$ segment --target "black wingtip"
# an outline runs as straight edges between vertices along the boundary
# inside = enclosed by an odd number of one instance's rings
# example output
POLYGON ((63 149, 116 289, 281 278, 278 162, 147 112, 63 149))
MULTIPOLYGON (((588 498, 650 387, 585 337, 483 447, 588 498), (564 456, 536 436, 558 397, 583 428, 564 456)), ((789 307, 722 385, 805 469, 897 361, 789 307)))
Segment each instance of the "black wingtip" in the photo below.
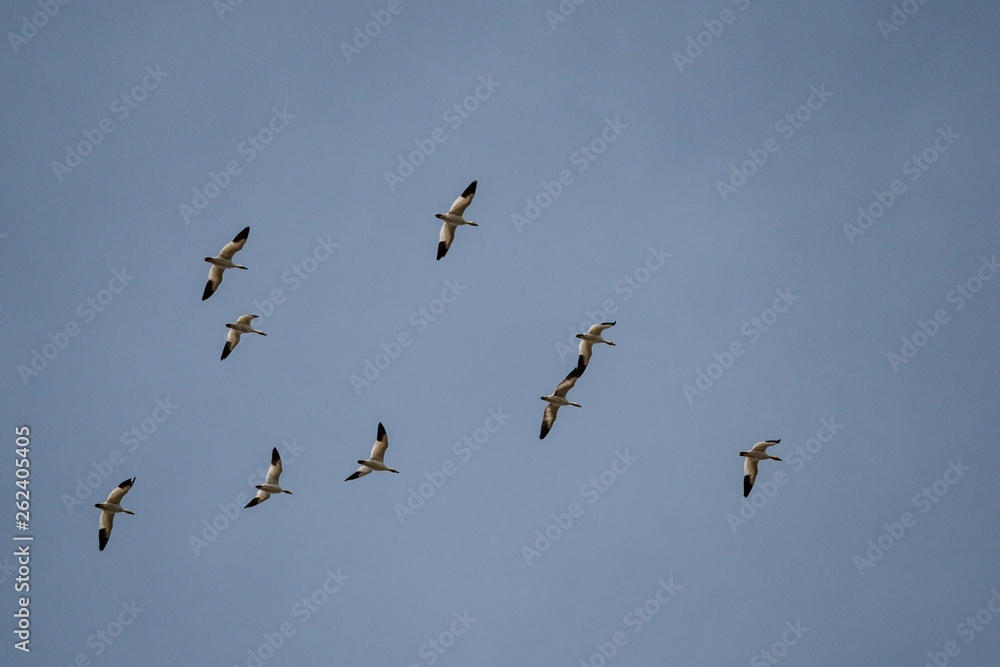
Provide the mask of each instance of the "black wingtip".
POLYGON ((107 533, 104 529, 99 529, 99 550, 102 551, 104 550, 107 544, 109 539, 109 535, 107 533))
POLYGON ((441 241, 438 246, 437 257, 437 261, 444 257, 448 250, 448 248, 445 242, 441 241))
POLYGON ((386 437, 386 431, 381 421, 378 426, 377 436, 377 440, 381 440, 386 437))
POLYGON ((744 497, 748 496, 752 488, 753 484, 750 479, 750 475, 744 475, 744 497))
POLYGON ((125 480, 118 485, 121 488, 127 488, 131 487, 134 483, 135 481, 135 477, 133 477, 133 478, 125 480))
POLYGON ((225 346, 221 356, 221 360, 225 360, 229 355, 231 352, 233 348, 230 346, 228 342, 227 342, 225 346))
POLYGON ((232 241, 237 242, 247 239, 249 233, 250 227, 248 226, 241 230, 232 241))
POLYGON ((280 456, 278 451, 276 447, 273 447, 272 451, 271 464, 274 465, 280 462, 280 456))
POLYGON ((356 479, 360 477, 360 473, 361 472, 357 471, 351 475, 343 481, 350 481, 356 479))
POLYGON ((258 504, 259 504, 259 498, 255 496, 256 497, 252 498, 244 508, 245 509, 252 507, 258 504))
POLYGON ((462 194, 462 197, 467 197, 475 194, 478 180, 474 180, 465 190, 462 194))
POLYGON ((212 282, 213 281, 209 280, 206 285, 202 298, 203 301, 206 300, 214 294, 214 290, 212 288, 212 282))
POLYGON ((586 364, 585 364, 583 355, 578 356, 578 362, 577 366, 575 370, 577 377, 581 377, 584 372, 586 368, 586 364))

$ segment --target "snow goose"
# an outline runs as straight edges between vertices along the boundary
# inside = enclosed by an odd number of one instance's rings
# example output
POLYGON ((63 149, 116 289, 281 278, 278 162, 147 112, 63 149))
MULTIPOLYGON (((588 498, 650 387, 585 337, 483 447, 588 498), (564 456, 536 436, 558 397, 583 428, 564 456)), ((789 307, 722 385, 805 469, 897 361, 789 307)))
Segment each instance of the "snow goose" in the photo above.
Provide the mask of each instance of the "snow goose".
POLYGON ((464 220, 463 214, 472 201, 476 192, 477 183, 475 179, 465 190, 460 197, 456 199, 448 213, 444 214, 435 214, 436 218, 444 221, 440 232, 437 256, 438 261, 446 255, 453 241, 455 232, 458 225, 465 225, 478 226, 476 222, 464 220))
POLYGON ((236 264, 231 260, 235 253, 242 249, 247 240, 250 229, 248 225, 230 242, 226 244, 217 257, 204 257, 205 261, 211 263, 208 281, 203 294, 202 300, 206 300, 213 295, 222 282, 224 270, 232 268, 247 269, 245 266, 236 264))
POLYGON ((221 360, 226 359, 239 342, 241 334, 248 333, 255 333, 266 336, 264 332, 253 329, 251 325, 251 321, 260 316, 247 314, 239 317, 236 323, 227 323, 226 327, 231 328, 221 356, 221 360))
POLYGON ((541 425, 540 435, 540 439, 544 439, 550 430, 556 419, 559 407, 570 405, 577 407, 582 407, 580 404, 566 400, 567 393, 575 384, 579 376, 575 368, 557 386, 552 395, 539 397, 548 403, 543 414, 543 421, 541 425))
POLYGON ((360 465, 359 469, 344 480, 347 481, 357 479, 377 470, 398 473, 399 471, 392 468, 388 468, 384 463, 384 457, 388 444, 387 434, 381 421, 378 426, 377 439, 372 448, 370 459, 357 461, 360 465))
POLYGON ((122 512, 132 515, 135 515, 132 511, 122 508, 120 502, 134 484, 135 478, 127 479, 118 485, 109 495, 106 502, 102 503, 96 503, 95 507, 102 510, 99 523, 99 550, 103 551, 108 542, 113 526, 113 519, 115 514, 122 512))
POLYGON ((748 496, 754 484, 758 471, 758 461, 769 459, 779 461, 782 459, 770 455, 766 453, 767 448, 779 443, 781 439, 758 442, 750 451, 739 452, 740 456, 746 457, 745 465, 744 486, 744 497, 748 496))
POLYGON ((265 484, 254 486, 258 491, 256 497, 250 500, 244 509, 257 505, 265 501, 273 494, 281 493, 292 494, 289 490, 281 488, 278 481, 282 471, 282 465, 278 451, 275 446, 272 450, 271 462, 266 477, 265 484))
POLYGON ((615 347, 615 343, 604 339, 601 335, 603 331, 615 325, 617 322, 606 322, 592 325, 586 333, 577 334, 577 338, 581 339, 579 346, 579 353, 577 370, 577 374, 582 376, 590 360, 592 353, 592 348, 595 343, 604 343, 615 347))

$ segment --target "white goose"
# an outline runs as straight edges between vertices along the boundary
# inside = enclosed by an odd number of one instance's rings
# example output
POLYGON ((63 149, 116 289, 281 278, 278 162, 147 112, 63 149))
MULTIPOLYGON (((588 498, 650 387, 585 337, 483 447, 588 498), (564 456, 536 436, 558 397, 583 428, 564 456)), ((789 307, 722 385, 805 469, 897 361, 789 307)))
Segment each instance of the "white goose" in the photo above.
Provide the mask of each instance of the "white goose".
POLYGON ((250 229, 248 225, 230 242, 224 247, 216 257, 204 257, 205 261, 212 264, 202 300, 210 298, 222 283, 224 269, 237 268, 247 270, 245 266, 236 264, 231 260, 235 253, 242 249, 247 240, 250 229))
POLYGON ((448 251, 453 241, 457 225, 465 225, 478 226, 476 222, 464 220, 463 214, 472 201, 476 192, 477 183, 475 179, 465 190, 460 197, 456 199, 448 213, 444 214, 435 214, 435 217, 444 221, 440 232, 437 259, 440 260, 448 251))
POLYGON ((556 418, 559 407, 570 405, 577 407, 582 407, 580 404, 566 400, 567 393, 575 384, 579 376, 575 368, 557 386, 552 395, 539 397, 548 403, 543 414, 543 421, 541 425, 540 435, 540 439, 544 439, 552 427, 556 418))
POLYGON ((248 333, 254 333, 266 336, 264 332, 253 329, 251 325, 252 320, 258 318, 258 315, 251 315, 250 314, 239 317, 236 323, 227 323, 226 327, 231 328, 221 356, 221 360, 226 359, 232 351, 239 343, 241 334, 248 333))
POLYGON ((400 471, 387 467, 384 463, 384 456, 388 446, 388 440, 386 431, 381 421, 378 426, 377 439, 372 448, 370 459, 357 461, 360 465, 359 469, 347 478, 344 481, 350 481, 364 476, 374 471, 386 471, 397 473, 400 471))
POLYGON ((779 461, 782 459, 770 455, 766 453, 767 448, 779 443, 781 439, 758 442, 750 451, 739 452, 740 456, 746 457, 745 465, 744 486, 744 497, 748 496, 754 484, 758 471, 758 461, 769 459, 779 461))
POLYGON ((135 515, 132 511, 122 508, 120 502, 133 485, 135 478, 127 479, 118 485, 109 495, 106 502, 102 503, 96 503, 94 506, 102 510, 99 522, 99 550, 103 551, 108 542, 111 533, 113 528, 113 518, 116 513, 125 513, 135 515))
POLYGON ((592 353, 593 344, 604 343, 612 346, 616 346, 613 342, 603 339, 601 333, 605 330, 615 325, 617 322, 606 322, 592 325, 586 333, 577 334, 577 338, 581 339, 579 346, 579 353, 577 370, 577 374, 582 376, 590 360, 592 353))
POLYGON ((244 509, 257 505, 265 501, 273 494, 281 493, 292 494, 289 490, 281 488, 278 481, 282 471, 282 465, 278 451, 275 446, 272 450, 271 462, 266 477, 265 484, 254 486, 258 491, 256 497, 250 500, 244 509))

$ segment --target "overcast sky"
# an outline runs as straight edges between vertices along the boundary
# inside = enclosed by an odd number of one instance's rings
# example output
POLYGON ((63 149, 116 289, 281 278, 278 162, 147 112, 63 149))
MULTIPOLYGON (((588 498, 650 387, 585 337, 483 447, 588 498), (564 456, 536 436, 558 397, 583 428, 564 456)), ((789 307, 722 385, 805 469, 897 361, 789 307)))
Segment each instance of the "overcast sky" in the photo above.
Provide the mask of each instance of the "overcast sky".
POLYGON ((212 3, 68 3, 20 0, 3 4, 0 260, 5 447, 0 463, 9 545, 0 551, 4 664, 281 665, 989 665, 1000 655, 996 392, 1000 283, 998 83, 1000 12, 994 2, 537 2, 212 3), (593 322, 616 321, 573 390, 547 438, 537 438, 546 396, 575 365, 577 334, 593 322), (447 256, 437 262, 438 219, 473 179, 479 188, 447 256), (16 433, 28 426, 30 517, 26 531, 15 527, 16 433), (247 225, 250 237, 217 292, 202 302, 211 257, 247 225), (105 551, 98 551, 98 502, 127 478, 136 477, 105 551), (282 453, 284 494, 244 511, 275 449, 282 453), (344 482, 370 452, 380 421, 388 432, 387 472, 344 482), (743 500, 743 449, 777 438, 750 497, 743 500), (221 362, 228 324, 247 313, 267 336, 248 336, 221 362), (30 654, 15 648, 18 597, 30 597, 30 654), (29 545, 28 590, 18 592, 16 549, 29 545))

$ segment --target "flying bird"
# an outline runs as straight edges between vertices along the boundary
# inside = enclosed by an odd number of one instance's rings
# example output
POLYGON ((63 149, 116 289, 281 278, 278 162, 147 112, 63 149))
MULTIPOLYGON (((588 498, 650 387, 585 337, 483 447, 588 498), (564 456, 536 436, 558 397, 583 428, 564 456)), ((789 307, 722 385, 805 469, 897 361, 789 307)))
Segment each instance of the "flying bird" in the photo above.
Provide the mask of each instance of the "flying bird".
POLYGON ((556 419, 559 407, 570 405, 577 407, 582 407, 580 404, 566 400, 567 393, 575 384, 579 376, 577 369, 573 369, 557 386, 552 395, 539 397, 548 403, 544 411, 540 434, 540 439, 544 439, 552 427, 556 419))
POLYGON ((258 491, 256 497, 251 499, 244 509, 257 505, 265 501, 273 494, 281 493, 292 494, 289 490, 281 488, 278 481, 282 471, 282 465, 278 451, 275 446, 272 450, 271 462, 266 477, 265 484, 254 486, 258 491))
POLYGON ((388 440, 386 431, 381 421, 378 426, 377 439, 372 448, 370 459, 357 461, 360 465, 359 469, 344 480, 348 481, 360 478, 374 471, 389 471, 397 474, 399 471, 392 468, 388 468, 384 463, 384 457, 388 444, 388 440))
POLYGON ((604 339, 601 334, 605 330, 615 325, 617 322, 606 322, 592 325, 586 333, 577 334, 577 338, 581 339, 578 352, 579 352, 578 363, 576 371, 579 376, 581 376, 589 363, 592 353, 592 348, 594 344, 604 343, 615 347, 615 343, 604 339))
POLYGON ((227 243, 216 257, 204 257, 205 261, 212 264, 202 300, 206 300, 213 295, 222 282, 224 270, 233 268, 248 269, 244 265, 235 264, 232 259, 236 252, 240 251, 246 242, 250 229, 248 225, 240 232, 236 236, 231 242, 227 243))
POLYGON ((463 214, 472 201, 476 192, 477 183, 475 179, 465 190, 460 197, 456 199, 448 213, 444 214, 435 214, 436 218, 444 221, 440 233, 437 257, 438 261, 447 253, 453 241, 457 225, 465 225, 478 226, 476 222, 464 220, 463 214))
POLYGON ((266 336, 264 332, 253 329, 251 325, 251 321, 260 316, 247 314, 239 317, 236 323, 227 323, 226 327, 231 328, 220 359, 224 361, 239 343, 241 334, 250 333, 255 333, 266 336))
POLYGON ((746 457, 745 465, 744 486, 744 497, 748 496, 754 484, 758 471, 758 461, 768 459, 781 461, 780 458, 767 454, 767 448, 779 443, 781 439, 758 442, 750 451, 739 452, 740 456, 746 457))
POLYGON ((96 503, 94 506, 102 510, 99 523, 99 550, 103 551, 108 542, 111 533, 113 528, 113 519, 115 514, 122 512, 132 515, 135 515, 132 511, 122 508, 120 502, 133 485, 135 478, 127 479, 118 485, 109 495, 106 502, 102 503, 96 503))

